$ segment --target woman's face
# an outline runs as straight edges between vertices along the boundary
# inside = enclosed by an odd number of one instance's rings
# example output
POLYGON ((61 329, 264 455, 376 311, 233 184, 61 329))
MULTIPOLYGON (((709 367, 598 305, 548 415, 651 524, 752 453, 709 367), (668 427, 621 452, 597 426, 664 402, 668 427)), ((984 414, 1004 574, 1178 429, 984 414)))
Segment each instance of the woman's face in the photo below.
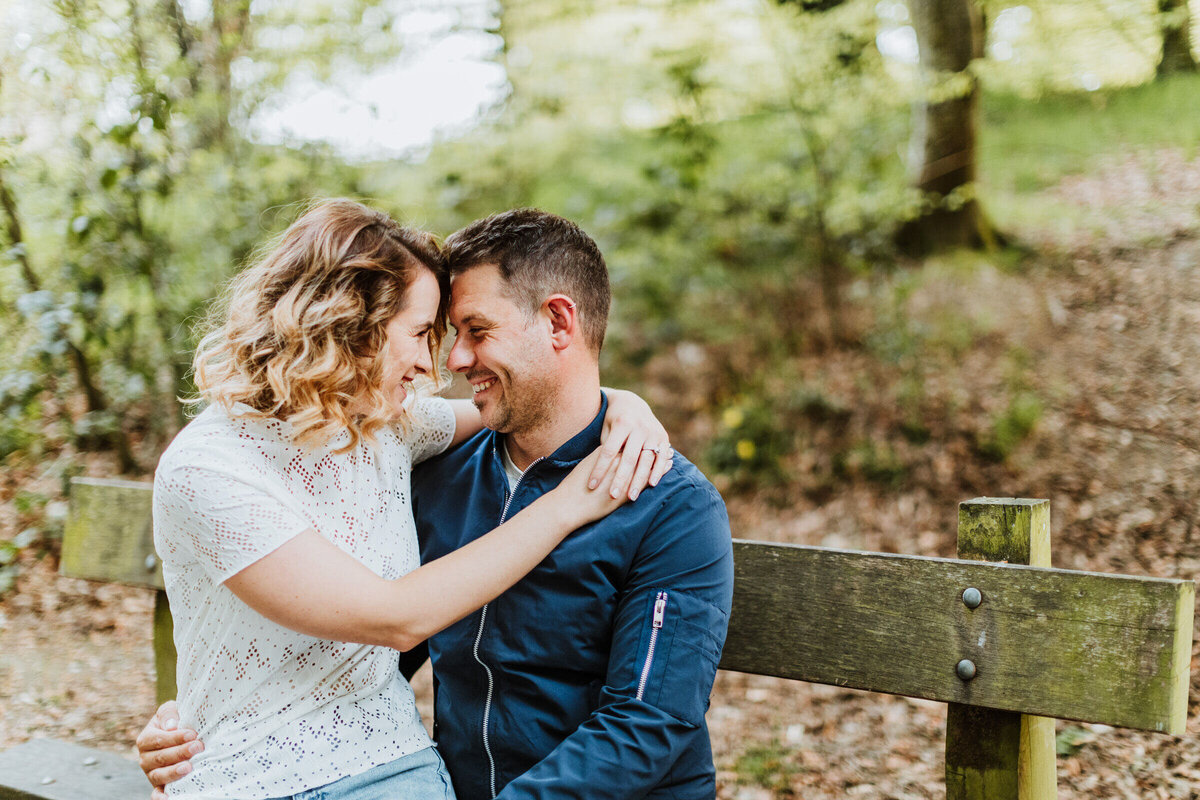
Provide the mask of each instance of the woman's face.
POLYGON ((429 375, 433 369, 429 340, 440 302, 440 292, 437 280, 431 271, 421 268, 405 294, 405 307, 388 322, 385 328, 387 343, 382 390, 392 401, 396 409, 400 408, 407 394, 409 383, 419 375, 429 375))

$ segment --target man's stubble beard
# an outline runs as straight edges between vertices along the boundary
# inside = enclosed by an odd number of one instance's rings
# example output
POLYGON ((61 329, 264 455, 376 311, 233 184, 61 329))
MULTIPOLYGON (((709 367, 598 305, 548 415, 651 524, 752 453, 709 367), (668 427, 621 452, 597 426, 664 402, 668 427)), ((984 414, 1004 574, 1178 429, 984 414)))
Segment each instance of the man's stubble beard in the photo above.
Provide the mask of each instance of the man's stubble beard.
POLYGON ((502 385, 501 396, 496 401, 492 419, 487 421, 489 427, 500 433, 522 435, 533 431, 548 421, 553 415, 560 389, 556 382, 550 376, 535 374, 519 379, 512 379, 508 385, 502 385))
POLYGON ((496 372, 501 395, 496 400, 492 419, 484 423, 498 433, 522 435, 530 433, 546 423, 553 413, 560 390, 554 370, 543 362, 544 355, 540 354, 537 346, 527 340, 516 355, 514 366, 504 372, 504 380, 499 380, 500 374, 496 372))

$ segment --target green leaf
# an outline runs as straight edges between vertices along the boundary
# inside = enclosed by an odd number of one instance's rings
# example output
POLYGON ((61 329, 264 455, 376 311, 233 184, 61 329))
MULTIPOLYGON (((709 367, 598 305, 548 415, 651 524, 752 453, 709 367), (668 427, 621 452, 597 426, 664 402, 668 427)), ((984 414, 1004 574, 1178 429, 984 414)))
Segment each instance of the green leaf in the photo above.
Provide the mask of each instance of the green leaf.
POLYGON ((1086 729, 1072 725, 1063 729, 1055 738, 1057 756, 1071 756, 1080 750, 1082 746, 1095 740, 1095 735, 1086 729))
POLYGON ((18 571, 15 566, 0 568, 0 596, 11 590, 14 586, 18 571))

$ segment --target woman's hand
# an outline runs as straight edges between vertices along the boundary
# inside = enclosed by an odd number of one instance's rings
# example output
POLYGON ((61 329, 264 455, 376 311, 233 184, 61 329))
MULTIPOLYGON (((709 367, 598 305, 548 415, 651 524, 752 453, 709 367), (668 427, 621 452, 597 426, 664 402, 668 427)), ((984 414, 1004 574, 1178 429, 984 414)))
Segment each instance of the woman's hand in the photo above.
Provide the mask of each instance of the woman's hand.
POLYGON ((572 527, 577 528, 606 516, 626 502, 626 493, 612 489, 616 477, 618 462, 608 458, 608 468, 601 472, 597 464, 604 459, 603 448, 597 448, 575 467, 571 471, 550 494, 559 508, 570 517, 572 527), (590 485, 590 478, 599 473, 598 483, 593 489, 590 485))
POLYGON ((597 487, 610 467, 616 462, 617 468, 609 490, 613 498, 624 495, 633 500, 648 486, 656 486, 660 479, 670 470, 674 452, 669 443, 669 436, 648 405, 638 395, 622 390, 605 389, 609 403, 601 439, 602 446, 588 482, 589 489, 597 487))
POLYGON ((152 800, 166 800, 164 788, 166 784, 177 780, 190 772, 191 766, 189 759, 204 749, 195 731, 179 726, 179 715, 175 701, 171 700, 162 705, 137 738, 136 743, 139 754, 140 765, 153 787, 152 800))

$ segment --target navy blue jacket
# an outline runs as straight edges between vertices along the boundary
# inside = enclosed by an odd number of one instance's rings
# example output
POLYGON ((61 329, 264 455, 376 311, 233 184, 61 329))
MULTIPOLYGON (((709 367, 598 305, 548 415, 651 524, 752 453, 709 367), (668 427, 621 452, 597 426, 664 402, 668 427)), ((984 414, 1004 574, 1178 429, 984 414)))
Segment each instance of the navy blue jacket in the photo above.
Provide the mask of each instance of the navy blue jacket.
MULTIPOLYGON (((489 605, 429 639, 435 678, 435 735, 460 800, 604 798, 714 798, 715 774, 704 715, 725 637, 733 585, 731 534, 721 496, 693 465, 677 453, 673 468, 659 483, 606 518, 575 531, 531 573, 489 605)), ((481 536, 549 490, 598 445, 608 400, 603 399, 600 413, 585 430, 527 470, 510 498, 497 434, 487 429, 458 447, 419 465, 413 475, 414 510, 425 564, 481 536)))

